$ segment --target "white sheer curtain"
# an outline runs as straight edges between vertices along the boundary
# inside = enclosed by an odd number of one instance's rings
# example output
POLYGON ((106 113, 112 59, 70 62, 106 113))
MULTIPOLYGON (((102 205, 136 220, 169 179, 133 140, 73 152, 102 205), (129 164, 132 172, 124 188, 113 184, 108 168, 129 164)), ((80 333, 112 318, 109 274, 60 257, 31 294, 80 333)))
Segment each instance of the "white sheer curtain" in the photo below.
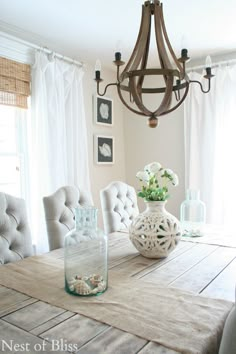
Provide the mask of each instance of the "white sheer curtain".
POLYGON ((45 225, 42 198, 56 191, 56 189, 64 185, 73 185, 90 192, 90 182, 88 164, 87 139, 87 133, 84 108, 82 83, 83 69, 73 64, 68 63, 57 58, 49 58, 44 52, 38 51, 36 53, 34 66, 32 70, 32 101, 31 140, 30 158, 31 164, 31 204, 32 208, 31 215, 32 232, 36 243, 37 252, 44 252, 48 250, 47 236, 45 225))
MULTIPOLYGON (((230 65, 217 68, 213 70, 216 76, 212 79, 212 84, 211 91, 207 94, 202 94, 198 84, 191 84, 190 93, 185 102, 185 160, 186 188, 200 189, 201 195, 201 199, 206 203, 207 211, 207 222, 222 225, 229 227, 234 223, 235 215, 236 185, 235 181, 236 173, 235 153, 236 149, 236 65, 230 65)), ((193 72, 190 75, 191 79, 197 79, 206 85, 200 74, 193 72)))

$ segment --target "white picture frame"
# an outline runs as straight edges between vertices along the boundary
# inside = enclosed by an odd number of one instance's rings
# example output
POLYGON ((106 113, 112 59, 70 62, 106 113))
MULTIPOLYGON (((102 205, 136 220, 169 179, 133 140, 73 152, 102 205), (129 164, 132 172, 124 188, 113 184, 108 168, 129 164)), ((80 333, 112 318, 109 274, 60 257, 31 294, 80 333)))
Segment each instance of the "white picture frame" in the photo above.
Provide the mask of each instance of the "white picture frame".
POLYGON ((102 96, 96 95, 94 95, 94 119, 95 123, 100 125, 107 126, 113 126, 114 122, 113 109, 113 100, 110 98, 102 96))
POLYGON ((114 164, 115 160, 115 148, 114 143, 115 145, 114 136, 96 135, 94 137, 94 159, 96 164, 114 164))

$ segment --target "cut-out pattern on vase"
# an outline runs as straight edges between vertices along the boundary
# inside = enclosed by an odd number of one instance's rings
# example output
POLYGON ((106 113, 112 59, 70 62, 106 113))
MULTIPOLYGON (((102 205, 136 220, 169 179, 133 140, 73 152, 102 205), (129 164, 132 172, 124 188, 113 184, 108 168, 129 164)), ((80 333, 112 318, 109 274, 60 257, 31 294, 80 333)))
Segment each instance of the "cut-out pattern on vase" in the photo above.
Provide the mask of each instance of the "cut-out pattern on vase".
POLYGON ((129 236, 131 241, 138 251, 144 256, 150 258, 166 258, 172 250, 176 247, 181 237, 181 229, 180 224, 177 218, 165 210, 166 201, 158 201, 156 202, 147 202, 147 207, 145 211, 137 216, 133 221, 129 229, 129 236))

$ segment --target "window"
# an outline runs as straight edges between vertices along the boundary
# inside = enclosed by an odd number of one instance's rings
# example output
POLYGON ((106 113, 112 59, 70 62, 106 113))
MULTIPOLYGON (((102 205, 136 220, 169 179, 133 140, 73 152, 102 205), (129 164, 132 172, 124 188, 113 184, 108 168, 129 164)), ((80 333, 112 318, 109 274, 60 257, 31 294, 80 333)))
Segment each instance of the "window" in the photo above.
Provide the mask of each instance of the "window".
POLYGON ((27 145, 24 140, 25 134, 25 129, 27 125, 27 116, 28 112, 14 107, 0 105, 0 167, 1 165, 0 174, 0 191, 20 197, 24 198, 26 197, 27 163, 27 152, 25 148, 27 145))

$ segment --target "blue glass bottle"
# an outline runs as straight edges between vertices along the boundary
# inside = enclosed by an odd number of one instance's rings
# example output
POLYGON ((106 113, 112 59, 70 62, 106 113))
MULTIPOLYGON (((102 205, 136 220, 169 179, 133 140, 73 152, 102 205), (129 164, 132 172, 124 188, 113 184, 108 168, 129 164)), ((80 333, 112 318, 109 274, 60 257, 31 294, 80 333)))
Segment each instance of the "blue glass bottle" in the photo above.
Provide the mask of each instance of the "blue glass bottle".
POLYGON ((102 293, 107 289, 108 279, 107 261, 108 251, 107 237, 103 231, 97 228, 97 208, 91 207, 77 207, 75 211, 76 227, 65 236, 64 250, 65 286, 65 290, 69 293, 80 296, 85 296, 98 295, 102 293))
POLYGON ((180 209, 180 218, 182 229, 182 236, 186 236, 195 237, 203 236, 203 228, 205 224, 206 220, 206 207, 204 203, 200 199, 200 191, 198 190, 188 189, 186 193, 186 200, 182 202, 180 209))

